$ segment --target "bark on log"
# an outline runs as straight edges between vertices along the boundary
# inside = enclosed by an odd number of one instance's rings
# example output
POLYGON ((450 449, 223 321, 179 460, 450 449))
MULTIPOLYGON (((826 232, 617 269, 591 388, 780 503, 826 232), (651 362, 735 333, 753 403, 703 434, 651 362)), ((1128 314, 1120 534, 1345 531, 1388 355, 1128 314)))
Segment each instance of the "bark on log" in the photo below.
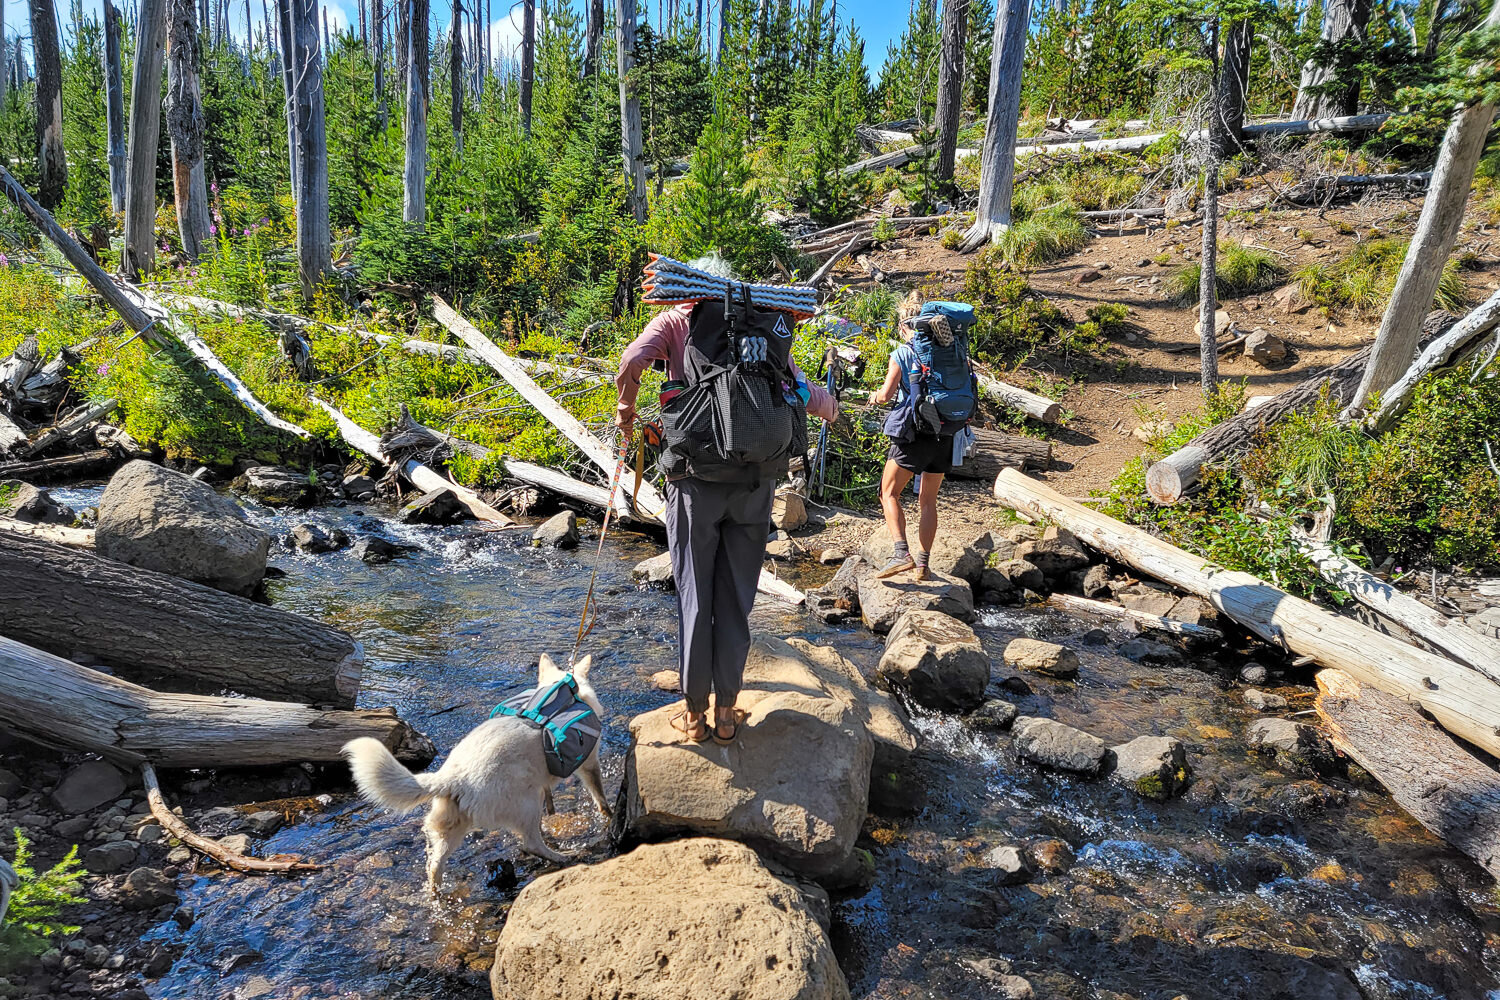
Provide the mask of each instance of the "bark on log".
POLYGON ((1435 371, 1462 363, 1468 356, 1477 352, 1487 334, 1500 325, 1500 291, 1497 292, 1440 336, 1433 339, 1402 376, 1382 394, 1380 405, 1371 421, 1373 431, 1378 434, 1388 430, 1410 404, 1413 391, 1422 378, 1435 371))
POLYGON ((1215 567, 1202 558, 1059 495, 1055 491, 1012 470, 1005 470, 995 479, 995 497, 1010 508, 1045 517, 1095 549, 1124 564, 1202 598, 1266 642, 1326 666, 1344 670, 1362 682, 1420 703, 1444 728, 1493 754, 1500 753, 1500 687, 1470 668, 1413 647, 1281 591, 1250 574, 1215 567))
POLYGON ((27 441, 27 435, 8 416, 0 411, 0 458, 9 457, 16 449, 25 445, 27 441))
POLYGON ((1500 879, 1500 776, 1420 715, 1415 706, 1391 694, 1367 687, 1341 670, 1323 670, 1316 676, 1319 692, 1315 707, 1332 743, 1382 783, 1395 801, 1426 829, 1478 863, 1494 878, 1500 879))
MULTIPOLYGON (((478 519, 503 526, 515 524, 512 519, 485 503, 474 491, 447 478, 416 459, 407 459, 402 465, 402 474, 423 493, 444 489, 450 490, 462 505, 478 519)), ((381 448, 378 436, 363 429, 334 407, 315 396, 309 396, 310 400, 324 410, 334 420, 343 439, 350 445, 378 462, 387 463, 391 461, 381 448)))
POLYGON ((1292 540, 1313 563, 1324 580, 1348 592, 1354 599, 1451 658, 1476 670, 1491 680, 1500 683, 1500 644, 1471 628, 1461 619, 1451 619, 1405 594, 1334 552, 1327 544, 1299 534, 1292 540))
MULTIPOLYGON (((1259 432, 1291 413, 1316 403, 1325 389, 1331 404, 1341 406, 1350 400, 1365 370, 1370 354, 1368 346, 1338 363, 1323 369, 1275 398, 1208 429, 1177 451, 1151 466, 1147 472, 1147 492, 1152 500, 1161 505, 1174 505, 1198 482, 1203 465, 1226 461, 1249 450, 1259 432)), ((1424 326, 1424 336, 1437 336, 1455 322, 1454 317, 1440 311, 1429 314, 1424 326)))
POLYGON ((536 27, 536 0, 522 0, 523 7, 519 91, 519 108, 523 134, 529 137, 531 133, 533 93, 535 73, 536 27))
POLYGON ((965 36, 968 17, 968 0, 949 0, 943 6, 939 59, 938 92, 935 127, 938 137, 939 150, 936 171, 939 182, 946 184, 952 182, 955 165, 956 142, 960 124, 964 73, 965 36))
POLYGON ((212 858, 228 868, 248 873, 290 872, 319 870, 322 865, 289 859, 262 859, 250 857, 231 851, 218 842, 201 836, 194 832, 183 819, 174 814, 165 802, 155 770, 149 762, 143 761, 139 766, 151 814, 166 831, 185 845, 212 858))
POLYGON ((60 474, 75 475, 113 460, 115 456, 107 449, 94 449, 77 454, 29 461, 19 461, 0 463, 0 478, 47 479, 60 474))
POLYGON ((1062 408, 1059 403, 1039 394, 1008 384, 982 372, 975 372, 981 390, 986 394, 1010 407, 1016 409, 1037 420, 1048 423, 1057 423, 1061 419, 1062 408))
MULTIPOLYGON (((126 168, 127 182, 124 235, 120 269, 127 279, 136 280, 154 270, 155 179, 160 130, 161 90, 168 0, 140 0, 134 53, 132 94, 126 168)), ((141 329, 127 318, 133 329, 141 329)))
POLYGON ((974 451, 964 459, 962 464, 953 468, 949 476, 955 478, 991 481, 1004 468, 1046 470, 1050 467, 1052 444, 1044 440, 1020 436, 985 428, 974 428, 976 440, 974 451))
POLYGON ((111 398, 90 406, 82 412, 72 416, 46 431, 17 453, 21 456, 34 455, 46 449, 56 442, 73 436, 94 422, 113 412, 117 405, 117 401, 111 398))
POLYGON ((340 747, 351 739, 366 736, 377 739, 408 763, 425 766, 435 754, 431 741, 398 718, 393 709, 321 710, 289 702, 157 692, 77 664, 5 636, 0 636, 0 689, 7 694, 0 702, 0 723, 12 731, 43 746, 96 753, 128 769, 149 761, 160 767, 192 768, 256 766, 341 760, 340 747))
POLYGON ((1293 204, 1304 205, 1317 204, 1343 191, 1363 191, 1372 188, 1395 187, 1414 193, 1424 191, 1432 178, 1432 171, 1401 173, 1349 175, 1327 175, 1315 177, 1299 183, 1282 193, 1283 199, 1293 204))
POLYGON ((1088 599, 1064 593, 1055 593, 1049 598, 1050 602, 1065 610, 1098 615, 1135 624, 1147 630, 1160 632, 1181 638, 1210 642, 1222 642, 1224 638, 1222 632, 1214 628, 1185 622, 1118 605, 1088 599))
POLYGON ((289 47, 295 83, 289 113, 294 115, 293 137, 297 145, 298 172, 295 181, 296 205, 296 241, 301 289, 304 300, 310 302, 332 265, 323 71, 323 49, 319 45, 317 31, 318 0, 290 0, 292 34, 289 47))
POLYGON ((873 240, 869 234, 857 234, 849 242, 836 252, 810 276, 806 282, 807 286, 816 287, 822 283, 837 264, 846 257, 853 253, 866 249, 873 244, 873 240))
POLYGON ((0 578, 15 583, 0 592, 0 633, 61 655, 85 653, 117 667, 231 689, 249 695, 352 707, 358 693, 365 656, 362 645, 344 632, 309 619, 169 575, 141 569, 87 552, 16 534, 0 533, 0 578))

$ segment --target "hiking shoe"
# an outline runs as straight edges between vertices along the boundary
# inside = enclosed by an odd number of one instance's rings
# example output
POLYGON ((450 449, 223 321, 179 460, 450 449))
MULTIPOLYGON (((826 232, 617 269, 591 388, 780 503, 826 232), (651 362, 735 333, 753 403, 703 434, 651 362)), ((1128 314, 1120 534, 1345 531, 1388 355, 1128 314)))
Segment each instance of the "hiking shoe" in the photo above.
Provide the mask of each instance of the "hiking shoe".
POLYGON ((928 580, 930 576, 929 569, 926 564, 915 565, 915 570, 913 574, 913 579, 920 582, 928 580))
POLYGON ((910 554, 904 555, 893 555, 889 561, 875 574, 876 579, 886 579, 914 568, 916 564, 910 554))

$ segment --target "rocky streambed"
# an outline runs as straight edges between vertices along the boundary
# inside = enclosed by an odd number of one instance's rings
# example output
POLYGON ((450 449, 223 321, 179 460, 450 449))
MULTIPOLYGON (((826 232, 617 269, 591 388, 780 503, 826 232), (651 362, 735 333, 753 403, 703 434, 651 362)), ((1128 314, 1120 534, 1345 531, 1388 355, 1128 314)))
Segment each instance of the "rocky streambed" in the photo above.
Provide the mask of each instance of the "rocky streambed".
MULTIPOLYGON (((578 953, 614 911, 634 962, 657 961, 684 995, 710 995, 706 952, 684 937, 740 911, 738 947, 764 961, 769 941, 780 967, 752 979, 750 996, 839 995, 833 971, 854 997, 1198 997, 1481 998, 1500 986, 1500 911, 1492 884, 1474 864, 1434 840, 1305 727, 1311 677, 1248 645, 1193 649, 1024 600, 1039 583, 1013 561, 1020 545, 998 526, 978 564, 946 565, 955 605, 928 608, 961 624, 908 621, 901 593, 876 617, 895 639, 872 633, 848 606, 828 622, 768 600, 753 615, 766 663, 747 736, 732 767, 692 766, 657 733, 658 710, 672 701, 650 678, 674 665, 672 595, 633 583, 630 569, 657 550, 622 533, 604 549, 601 617, 588 641, 608 718, 603 755, 608 789, 624 786, 615 842, 574 783, 563 785, 548 835, 597 869, 554 869, 518 854, 504 835, 476 836, 455 855, 438 899, 423 892, 418 821, 381 813, 354 799, 337 768, 293 768, 270 775, 166 774, 169 795, 208 834, 239 837, 254 854, 298 853, 328 865, 297 877, 246 877, 212 870, 159 837, 129 786, 67 819, 54 803, 76 762, 3 751, 18 786, 0 809, 6 825, 40 823, 46 852, 75 841, 99 869, 77 922, 85 929, 29 974, 8 979, 12 996, 479 998, 547 973, 542 942, 564 936, 578 953), (725 820, 688 791, 718 778, 720 801, 748 795, 739 816, 725 820), (574 900, 577 917, 548 926, 523 893, 574 900), (522 947, 496 972, 496 942, 508 918, 522 947), (759 855, 697 838, 731 831, 753 843, 759 855), (665 837, 627 870, 619 869, 620 850, 665 837), (636 886, 611 904, 605 886, 636 886)), ((498 701, 529 683, 537 655, 570 649, 593 550, 532 546, 530 533, 396 524, 369 507, 286 513, 252 505, 252 518, 280 537, 304 522, 328 535, 383 537, 395 557, 373 566, 351 550, 279 553, 272 602, 352 631, 372 655, 361 704, 393 704, 446 751, 498 701)), ((1051 565, 1052 583, 1072 586, 1092 571, 1085 565, 1051 565)), ((89 495, 62 493, 77 508, 89 495)))

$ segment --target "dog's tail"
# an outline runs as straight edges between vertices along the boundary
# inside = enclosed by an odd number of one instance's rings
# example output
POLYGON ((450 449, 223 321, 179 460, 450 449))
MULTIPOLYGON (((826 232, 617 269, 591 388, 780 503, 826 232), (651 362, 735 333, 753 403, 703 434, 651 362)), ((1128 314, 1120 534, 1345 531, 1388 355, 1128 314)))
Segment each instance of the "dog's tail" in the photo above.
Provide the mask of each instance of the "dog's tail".
POLYGON ((342 753, 348 759, 355 784, 365 798, 381 806, 399 813, 405 813, 414 810, 433 797, 437 790, 430 786, 435 775, 414 775, 403 766, 382 743, 373 738, 365 737, 352 740, 342 747, 342 753))

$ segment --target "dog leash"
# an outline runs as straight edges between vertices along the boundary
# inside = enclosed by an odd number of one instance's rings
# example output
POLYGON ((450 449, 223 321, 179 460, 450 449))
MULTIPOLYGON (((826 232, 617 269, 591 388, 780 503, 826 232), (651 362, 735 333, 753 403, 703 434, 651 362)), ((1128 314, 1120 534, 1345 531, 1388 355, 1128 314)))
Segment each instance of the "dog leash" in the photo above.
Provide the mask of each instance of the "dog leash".
MULTIPOLYGON (((612 475, 606 507, 589 583, 584 602, 574 647, 569 659, 570 666, 576 661, 578 651, 585 636, 591 632, 597 619, 597 605, 594 599, 595 586, 607 533, 615 509, 615 496, 627 459, 634 426, 621 433, 614 471, 612 475)), ((644 470, 644 438, 637 462, 635 490, 638 494, 644 470)))

